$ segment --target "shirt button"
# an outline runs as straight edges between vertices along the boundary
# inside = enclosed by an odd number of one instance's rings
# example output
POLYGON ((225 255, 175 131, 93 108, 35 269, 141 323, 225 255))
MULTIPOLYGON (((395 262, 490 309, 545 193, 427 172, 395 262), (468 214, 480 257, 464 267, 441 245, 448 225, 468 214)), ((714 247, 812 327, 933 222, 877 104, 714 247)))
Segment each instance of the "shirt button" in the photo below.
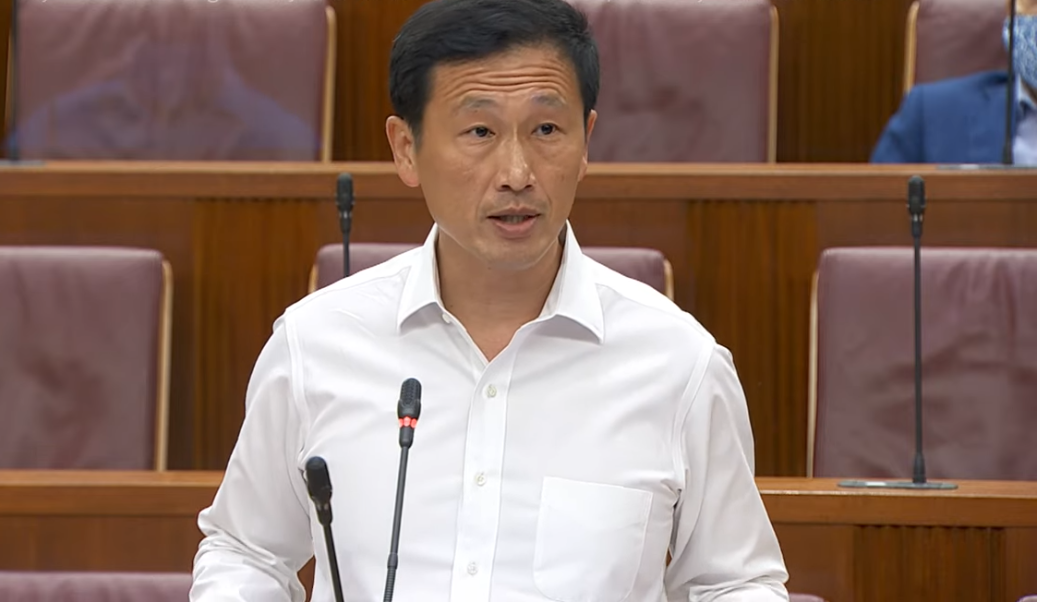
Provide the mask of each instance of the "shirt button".
POLYGON ((483 486, 485 485, 487 481, 486 477, 484 473, 480 473, 476 475, 475 479, 475 483, 479 486, 483 486))
POLYGON ((494 398, 497 394, 497 388, 492 384, 487 387, 486 393, 487 397, 492 398, 494 398))
POLYGON ((477 567, 476 563, 471 562, 467 567, 467 571, 469 575, 476 575, 478 571, 478 567, 477 567))
POLYGON ((450 324, 451 322, 450 316, 446 313, 442 313, 442 320, 446 323, 450 324))

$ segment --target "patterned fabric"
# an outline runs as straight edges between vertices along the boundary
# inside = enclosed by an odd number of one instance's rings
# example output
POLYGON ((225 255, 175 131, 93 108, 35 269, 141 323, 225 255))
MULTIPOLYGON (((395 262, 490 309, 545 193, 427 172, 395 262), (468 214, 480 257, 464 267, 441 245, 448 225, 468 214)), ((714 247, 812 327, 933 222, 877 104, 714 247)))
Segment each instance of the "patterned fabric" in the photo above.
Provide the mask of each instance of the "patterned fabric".
MULTIPOLYGON (((1014 44, 1014 54, 1013 58, 1015 71, 1032 90, 1036 90, 1037 84, 1037 15, 1017 15, 1015 19, 1014 44)), ((1009 49, 1009 26, 1010 18, 1005 19, 1003 35, 1005 47, 1009 49)))

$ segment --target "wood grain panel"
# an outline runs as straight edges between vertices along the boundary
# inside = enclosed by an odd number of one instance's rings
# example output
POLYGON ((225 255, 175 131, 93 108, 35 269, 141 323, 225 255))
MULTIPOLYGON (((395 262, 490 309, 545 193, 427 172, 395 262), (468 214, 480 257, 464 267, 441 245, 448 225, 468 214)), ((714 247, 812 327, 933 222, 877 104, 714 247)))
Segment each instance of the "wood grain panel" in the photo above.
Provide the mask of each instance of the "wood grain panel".
POLYGON ((999 551, 1005 564, 1003 587, 1003 594, 999 599, 1016 601, 1023 597, 1037 594, 1037 534, 1035 526, 1008 528, 1003 531, 1003 547, 999 551))
POLYGON ((426 0, 395 0, 391 2, 373 2, 369 0, 328 0, 336 12, 339 27, 338 42, 334 158, 340 161, 384 161, 393 159, 385 133, 385 120, 392 112, 389 94, 388 72, 390 50, 396 33, 406 20, 426 0))
MULTIPOLYGON (((583 245, 643 245, 663 250, 674 266, 677 303, 700 320, 732 352, 745 387, 756 440, 756 466, 761 475, 804 475, 808 352, 809 286, 819 250, 835 245, 908 243, 904 195, 909 174, 924 173, 929 185, 924 244, 1036 246, 1036 172, 963 172, 909 167, 778 165, 594 165, 579 190, 571 222, 583 245)), ((0 244, 104 244, 153 246, 170 258, 175 272, 171 468, 223 468, 238 435, 248 375, 277 315, 306 292, 307 275, 319 245, 340 241, 333 198, 338 173, 353 173, 357 195, 353 235, 355 241, 421 242, 432 224, 419 191, 403 186, 390 164, 290 164, 56 163, 45 166, 0 167, 0 244)))
MULTIPOLYGON (((829 602, 864 602, 876 600, 1013 600, 1036 585, 1036 483, 961 481, 953 491, 890 491, 841 489, 834 479, 758 478, 757 483, 783 549, 790 576, 789 590, 824 596, 829 602)), ((188 571, 201 535, 194 523, 199 511, 210 504, 223 475, 219 472, 0 471, 0 569, 57 570, 127 570, 188 571)), ((304 585, 313 581, 313 562, 300 573, 304 585)))
POLYGON ((855 590, 855 555, 848 552, 855 547, 855 527, 851 525, 826 525, 784 524, 774 518, 774 526, 789 573, 788 589, 792 592, 811 593, 830 602, 839 602, 855 590))
POLYGON ((127 571, 191 571, 192 559, 183 552, 198 546, 202 536, 189 515, 173 517, 52 517, 42 519, 21 517, 0 519, 0 541, 27 542, 26 547, 0 546, 0 566, 5 570, 36 570, 44 566, 49 570, 104 570, 115 565, 127 571))
POLYGON ((780 30, 778 125, 778 160, 784 162, 865 162, 887 120, 898 108, 902 93, 902 70, 906 12, 911 0, 834 1, 830 0, 773 0, 779 12, 780 30))
POLYGON ((919 527, 883 526, 859 528, 856 535, 857 561, 856 578, 858 594, 856 602, 887 602, 893 600, 999 600, 993 594, 992 588, 1001 581, 995 577, 1003 571, 992 554, 995 546, 994 530, 982 528, 965 528, 943 529, 919 527))
POLYGON ((687 227, 692 272, 701 283, 692 305, 694 314, 733 355, 747 398, 754 432, 772 432, 770 438, 756 437, 756 455, 765 474, 798 474, 799 462, 805 463, 797 442, 806 440, 806 404, 802 403, 775 403, 780 399, 806 399, 807 384, 800 369, 805 359, 798 350, 808 348, 808 292, 816 257, 815 230, 804 226, 813 223, 815 207, 811 202, 751 202, 739 204, 707 201, 692 204, 687 227))
POLYGON ((213 464, 229 457, 234 440, 227 436, 229 425, 240 425, 244 416, 244 394, 256 357, 269 337, 273 323, 289 305, 299 300, 307 290, 307 267, 312 263, 320 244, 319 231, 313 226, 320 221, 335 223, 335 213, 328 203, 283 199, 202 199, 194 204, 194 273, 200 284, 194 298, 197 315, 195 325, 198 344, 207 353, 195 355, 195 429, 200 435, 196 441, 195 458, 208 458, 213 464), (242 283, 257 283, 244 295, 242 283))

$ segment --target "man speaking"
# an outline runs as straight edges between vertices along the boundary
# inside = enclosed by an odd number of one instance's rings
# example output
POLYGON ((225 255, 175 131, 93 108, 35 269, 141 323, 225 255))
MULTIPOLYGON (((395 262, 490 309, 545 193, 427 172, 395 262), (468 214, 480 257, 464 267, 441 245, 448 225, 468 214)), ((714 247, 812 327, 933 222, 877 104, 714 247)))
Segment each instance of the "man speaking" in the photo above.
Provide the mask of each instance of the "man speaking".
POLYGON ((785 563, 753 478, 753 443, 745 399, 731 357, 696 320, 649 287, 611 271, 584 256, 567 220, 585 170, 599 84, 598 53, 584 17, 563 0, 437 0, 421 7, 400 30, 390 54, 390 89, 394 113, 385 128, 402 182, 421 189, 435 224, 424 246, 320 290, 291 307, 278 320, 249 381, 245 422, 215 500, 198 518, 204 537, 195 560, 193 602, 272 602, 305 599, 296 574, 312 555, 318 556, 313 600, 333 600, 325 541, 304 478, 308 458, 325 458, 334 490, 332 527, 345 600, 382 600, 394 510, 398 461, 398 395, 402 381, 414 377, 422 384, 422 409, 408 467, 395 598, 401 602, 556 601, 568 602, 753 601, 787 600, 785 563))

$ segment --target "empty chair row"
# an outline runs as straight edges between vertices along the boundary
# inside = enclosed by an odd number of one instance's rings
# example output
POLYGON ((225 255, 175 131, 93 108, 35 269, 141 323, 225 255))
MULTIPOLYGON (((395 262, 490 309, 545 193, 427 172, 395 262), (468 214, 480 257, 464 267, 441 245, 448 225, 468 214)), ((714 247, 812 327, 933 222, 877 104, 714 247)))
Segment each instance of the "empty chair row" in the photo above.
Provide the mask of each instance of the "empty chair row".
MULTIPOLYGON (((0 421, 0 468, 62 468, 165 469, 171 329, 172 269, 156 250, 102 248, 0 247, 0 408, 7 419, 0 421)), ((922 254, 925 447, 931 477, 942 478, 1036 480, 1036 253, 1035 249, 927 249, 922 254)), ((909 476, 913 446, 913 365, 912 252, 906 248, 829 249, 822 255, 813 297, 808 475, 881 478, 909 476)), ((587 247, 590 257, 671 297, 671 264, 660 252, 650 249, 587 247)), ((343 278, 343 245, 320 248, 311 272, 311 292, 343 278)), ((350 245, 352 273, 384 261, 417 245, 358 243, 350 245)))
MULTIPOLYGON (((131 4, 118 0, 20 2, 17 48, 9 72, 8 102, 15 135, 9 139, 11 152, 24 159, 237 160, 329 161, 332 157, 337 15, 325 2, 286 2, 282 0, 161 1, 131 4)), ((598 123, 590 144, 591 161, 684 162, 771 162, 776 154, 779 19, 769 0, 571 0, 587 14, 600 50, 601 82, 598 123)), ((1004 52, 998 31, 1007 4, 1001 0, 918 0, 909 10, 905 75, 908 85, 1004 66, 1004 52)))

